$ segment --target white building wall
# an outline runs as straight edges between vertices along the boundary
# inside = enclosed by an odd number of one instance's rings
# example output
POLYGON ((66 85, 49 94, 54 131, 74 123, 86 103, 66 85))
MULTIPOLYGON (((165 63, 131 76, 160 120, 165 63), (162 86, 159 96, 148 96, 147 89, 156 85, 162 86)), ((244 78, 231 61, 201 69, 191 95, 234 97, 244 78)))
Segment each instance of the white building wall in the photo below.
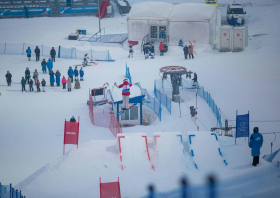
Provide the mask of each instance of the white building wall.
POLYGON ((128 20, 128 40, 131 41, 142 41, 143 37, 149 33, 149 28, 148 21, 146 20, 128 20))

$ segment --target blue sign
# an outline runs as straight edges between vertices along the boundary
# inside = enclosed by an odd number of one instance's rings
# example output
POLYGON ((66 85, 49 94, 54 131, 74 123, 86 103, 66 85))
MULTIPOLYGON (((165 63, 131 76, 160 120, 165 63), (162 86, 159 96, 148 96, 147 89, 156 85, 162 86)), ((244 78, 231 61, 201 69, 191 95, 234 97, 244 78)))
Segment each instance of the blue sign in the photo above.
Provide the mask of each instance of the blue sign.
MULTIPOLYGON (((23 9, 0 9, 0 16, 4 16, 19 15, 25 15, 25 10, 23 9)), ((28 10, 28 14, 31 15, 44 15, 51 14, 51 8, 29 8, 28 10)))
POLYGON ((249 111, 248 114, 242 115, 237 115, 236 118, 236 138, 245 137, 249 137, 249 111))
POLYGON ((66 13, 64 14, 69 13, 84 13, 97 12, 98 10, 98 6, 92 6, 90 7, 60 7, 60 13, 62 14, 66 13))

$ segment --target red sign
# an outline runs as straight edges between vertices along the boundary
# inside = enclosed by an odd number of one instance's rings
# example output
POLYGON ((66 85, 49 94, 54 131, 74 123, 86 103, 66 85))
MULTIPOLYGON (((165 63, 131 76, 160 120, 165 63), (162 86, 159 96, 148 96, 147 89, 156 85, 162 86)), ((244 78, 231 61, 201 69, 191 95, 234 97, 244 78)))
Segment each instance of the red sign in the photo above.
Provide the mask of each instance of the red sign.
POLYGON ((228 34, 224 33, 224 37, 225 36, 228 34))
POLYGON ((240 33, 237 33, 237 36, 240 36, 240 33))
POLYGON ((65 153, 65 144, 73 144, 77 145, 77 150, 78 148, 79 131, 79 126, 80 116, 78 119, 78 122, 69 122, 65 120, 64 135, 64 139, 63 156, 65 153))
POLYGON ((100 180, 100 198, 121 198, 120 188, 119 179, 118 177, 118 182, 102 183, 101 182, 101 177, 100 180))

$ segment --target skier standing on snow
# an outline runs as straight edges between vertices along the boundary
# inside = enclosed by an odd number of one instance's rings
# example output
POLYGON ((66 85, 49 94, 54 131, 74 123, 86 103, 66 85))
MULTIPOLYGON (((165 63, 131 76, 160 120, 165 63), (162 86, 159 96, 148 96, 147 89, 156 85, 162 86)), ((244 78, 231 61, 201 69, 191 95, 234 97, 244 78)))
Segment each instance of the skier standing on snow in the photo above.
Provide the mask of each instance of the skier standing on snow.
POLYGON ((29 46, 28 49, 26 51, 28 59, 29 62, 31 58, 31 50, 29 46))
POLYGON ((77 65, 74 70, 75 80, 75 81, 78 80, 79 72, 77 68, 77 65))
POLYGON ((72 80, 70 76, 69 76, 67 80, 67 85, 68 93, 70 91, 71 93, 72 80))
POLYGON ((164 54, 164 45, 161 41, 159 47, 160 52, 160 56, 163 56, 164 54))
POLYGON ((88 60, 88 56, 87 58, 88 54, 89 53, 85 53, 84 58, 84 60, 83 67, 87 66, 88 60))
POLYGON ((45 92, 45 89, 46 81, 43 79, 41 83, 42 85, 42 92, 45 92))
POLYGON ((194 59, 193 52, 193 48, 190 44, 188 48, 189 59, 191 59, 191 55, 193 60, 194 59))
POLYGON ((46 70, 47 63, 44 58, 43 61, 41 63, 43 73, 47 73, 46 70))
POLYGON ((60 77, 61 75, 59 71, 57 70, 55 74, 56 78, 56 82, 57 86, 60 86, 60 77))
POLYGON ((55 62, 56 51, 55 50, 53 46, 50 52, 50 55, 53 62, 55 62))
POLYGON ((132 46, 133 48, 132 44, 130 44, 129 49, 129 54, 128 58, 132 57, 133 59, 133 51, 134 53, 132 46))
POLYGON ((150 47, 150 51, 151 55, 150 53, 152 59, 154 59, 155 51, 154 50, 154 46, 151 42, 150 47))
POLYGON ((40 83, 38 79, 35 84, 37 88, 37 92, 40 92, 40 83))
POLYGON ((29 84, 30 75, 30 71, 28 67, 27 67, 25 71, 25 75, 26 83, 29 84))
POLYGON ((39 61, 40 57, 40 50, 37 45, 36 48, 34 51, 36 55, 36 62, 39 61))
POLYGON ((21 82, 22 88, 22 92, 25 91, 26 91, 25 88, 26 81, 23 76, 21 82))
POLYGON ((122 84, 118 86, 115 81, 114 85, 118 88, 122 88, 122 96, 123 102, 122 106, 123 110, 125 110, 129 108, 129 102, 130 88, 132 85, 133 84, 129 83, 127 78, 126 77, 123 81, 123 84, 122 84))
POLYGON ((253 161, 252 165, 254 166, 258 166, 256 165, 260 163, 259 162, 260 149, 262 146, 263 142, 263 138, 262 134, 259 133, 259 131, 258 127, 254 127, 253 132, 255 132, 251 135, 249 143, 249 148, 252 148, 251 153, 251 154, 253 157, 253 161))
POLYGON ((53 67, 53 63, 49 57, 49 59, 47 63, 48 72, 50 73, 50 71, 51 71, 53 67))
POLYGON ((29 81, 29 86, 30 92, 33 91, 33 80, 31 78, 29 81))
POLYGON ((6 75, 5 75, 8 86, 11 86, 12 78, 11 80, 12 76, 11 74, 8 70, 6 75))
POLYGON ((185 59, 188 59, 188 46, 186 44, 184 48, 183 48, 185 59))
POLYGON ((62 81, 63 89, 66 89, 66 81, 67 83, 65 76, 63 76, 62 81))
POLYGON ((71 66, 70 66, 68 70, 68 75, 71 79, 71 82, 73 82, 73 76, 74 72, 71 66))
POLYGON ((82 66, 79 72, 80 76, 80 81, 83 81, 84 72, 82 66))
POLYGON ((33 78, 35 83, 37 82, 39 73, 38 74, 37 70, 36 68, 33 74, 33 78))
POLYGON ((49 74, 50 76, 50 81, 51 87, 54 87, 54 83, 55 81, 54 77, 55 75, 52 70, 51 70, 49 74))

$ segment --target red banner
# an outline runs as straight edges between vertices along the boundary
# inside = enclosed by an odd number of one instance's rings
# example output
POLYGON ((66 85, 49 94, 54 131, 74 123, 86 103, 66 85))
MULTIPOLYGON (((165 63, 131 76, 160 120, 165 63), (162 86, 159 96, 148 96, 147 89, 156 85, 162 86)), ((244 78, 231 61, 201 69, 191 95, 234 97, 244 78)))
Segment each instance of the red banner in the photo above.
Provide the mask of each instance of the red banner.
POLYGON ((77 145, 77 150, 78 148, 79 131, 79 126, 80 116, 78 119, 78 122, 69 122, 65 119, 64 136, 64 141, 63 156, 65 153, 65 144, 73 144, 77 145))
POLYGON ((102 183, 101 182, 101 177, 100 180, 100 198, 121 198, 120 188, 119 179, 118 177, 118 182, 102 183))

